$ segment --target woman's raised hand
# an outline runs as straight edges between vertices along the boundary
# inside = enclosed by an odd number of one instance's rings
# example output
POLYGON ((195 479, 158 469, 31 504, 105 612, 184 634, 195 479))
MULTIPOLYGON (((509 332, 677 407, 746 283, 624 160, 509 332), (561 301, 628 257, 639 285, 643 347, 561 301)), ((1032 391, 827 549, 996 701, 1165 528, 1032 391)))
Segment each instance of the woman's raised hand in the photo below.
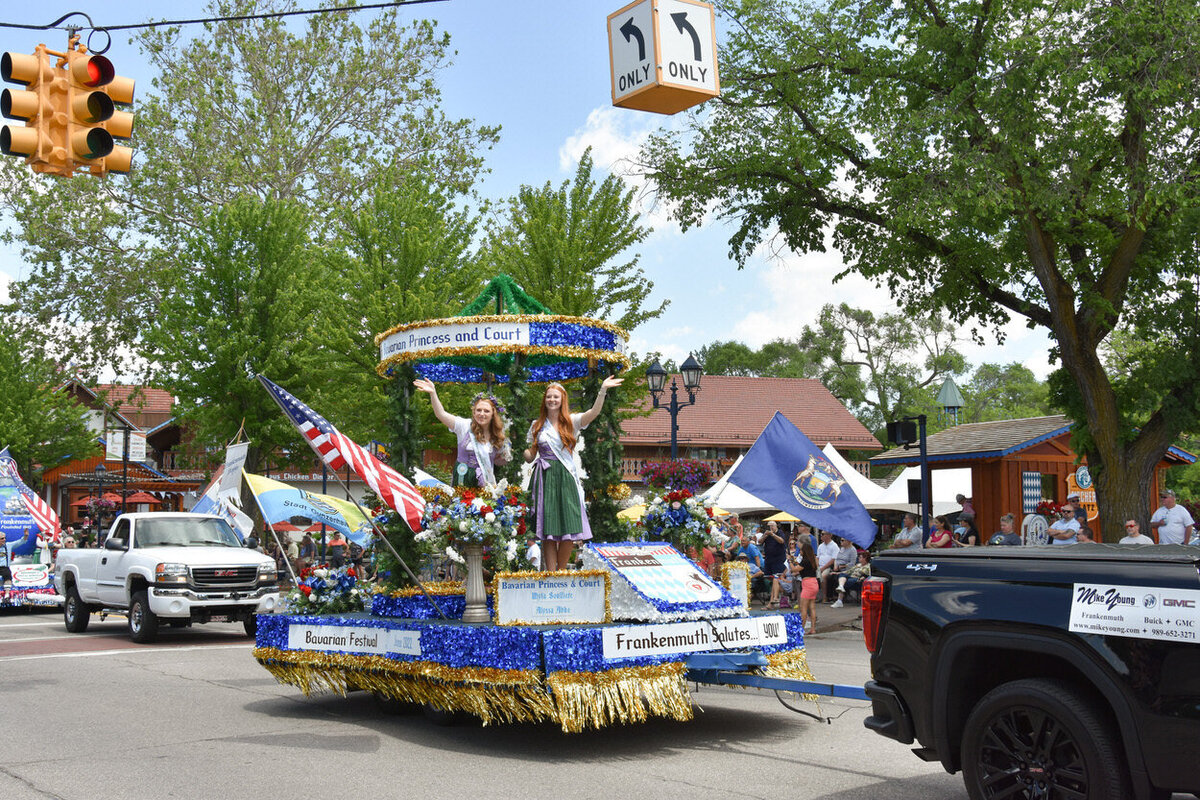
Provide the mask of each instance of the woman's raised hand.
POLYGON ((423 392, 430 394, 436 394, 436 389, 434 383, 427 379, 420 378, 413 381, 414 387, 423 392))

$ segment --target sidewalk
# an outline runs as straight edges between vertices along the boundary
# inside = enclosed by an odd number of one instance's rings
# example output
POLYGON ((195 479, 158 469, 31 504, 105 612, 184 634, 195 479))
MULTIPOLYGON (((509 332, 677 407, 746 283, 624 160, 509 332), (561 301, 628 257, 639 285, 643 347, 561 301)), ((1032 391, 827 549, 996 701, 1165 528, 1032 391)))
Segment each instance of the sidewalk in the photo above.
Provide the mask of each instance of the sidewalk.
MULTIPOLYGON (((815 634, 809 634, 819 636, 825 633, 844 630, 861 631, 861 608, 858 599, 851 601, 847 601, 842 608, 834 608, 829 604, 818 603, 816 607, 817 629, 815 634)), ((763 611, 763 605, 754 600, 751 606, 752 611, 763 611)), ((794 607, 782 609, 778 613, 798 613, 798 609, 794 607)))

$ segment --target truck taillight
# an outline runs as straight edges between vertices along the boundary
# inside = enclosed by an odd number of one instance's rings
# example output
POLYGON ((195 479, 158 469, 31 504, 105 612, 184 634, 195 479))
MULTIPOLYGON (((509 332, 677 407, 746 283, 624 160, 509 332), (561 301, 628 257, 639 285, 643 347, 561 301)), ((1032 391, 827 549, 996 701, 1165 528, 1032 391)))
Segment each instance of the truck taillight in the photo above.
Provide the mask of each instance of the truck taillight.
POLYGON ((863 582, 861 592, 861 601, 864 641, 869 652, 874 653, 877 649, 881 623, 886 583, 883 579, 873 578, 863 582))

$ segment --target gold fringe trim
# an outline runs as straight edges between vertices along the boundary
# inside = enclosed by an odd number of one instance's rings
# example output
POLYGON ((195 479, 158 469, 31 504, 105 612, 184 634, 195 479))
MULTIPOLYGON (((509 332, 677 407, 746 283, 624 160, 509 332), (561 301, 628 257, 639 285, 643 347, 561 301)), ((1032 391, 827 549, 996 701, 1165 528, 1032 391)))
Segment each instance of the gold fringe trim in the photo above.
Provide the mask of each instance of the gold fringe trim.
MULTIPOLYGON (((440 582, 426 582, 424 586, 428 593, 434 595, 460 595, 465 593, 465 581, 442 581, 440 582)), ((420 587, 406 587, 389 592, 391 597, 401 598, 426 594, 420 587)))
POLYGON ((396 700, 429 705, 444 711, 463 711, 479 717, 484 723, 556 721, 564 732, 572 733, 617 723, 628 724, 659 716, 685 721, 693 718, 692 701, 685 682, 685 667, 682 662, 643 667, 622 668, 595 673, 561 671, 552 673, 543 681, 540 671, 484 668, 452 668, 430 662, 401 662, 381 656, 294 651, 266 647, 254 649, 255 658, 279 683, 295 686, 307 696, 328 691, 344 696, 352 689, 364 689, 396 700))
POLYGON ((328 691, 344 696, 350 689, 364 689, 397 700, 430 705, 443 711, 462 711, 479 716, 484 723, 556 720, 554 702, 543 685, 540 671, 506 670, 490 668, 453 668, 431 662, 401 662, 381 656, 279 650, 275 648, 255 648, 254 657, 278 682, 296 687, 306 695, 328 691))
POLYGON ((587 726, 598 728, 617 722, 623 723, 642 722, 652 715, 686 721, 693 718, 692 703, 684 678, 686 670, 682 662, 643 667, 622 668, 596 673, 559 671, 547 675, 547 683, 553 691, 557 719, 566 733, 580 732, 587 726))
MULTIPOLYGON (((759 674, 769 677, 787 678, 811 681, 816 680, 807 663, 805 648, 799 649, 775 653, 767 655, 768 666, 759 670, 759 674)), ((819 704, 819 696, 810 694, 800 694, 803 699, 819 704)))

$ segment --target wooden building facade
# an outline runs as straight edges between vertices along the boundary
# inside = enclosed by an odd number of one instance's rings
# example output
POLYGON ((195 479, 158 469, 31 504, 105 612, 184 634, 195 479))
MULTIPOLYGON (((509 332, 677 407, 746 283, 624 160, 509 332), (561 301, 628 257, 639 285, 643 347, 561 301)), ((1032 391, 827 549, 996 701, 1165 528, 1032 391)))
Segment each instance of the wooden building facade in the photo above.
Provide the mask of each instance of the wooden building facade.
MULTIPOLYGON (((1012 512, 1017 518, 1017 530, 1026 515, 1035 513, 1038 504, 1044 500, 1060 504, 1076 492, 1087 513, 1087 523, 1097 541, 1103 540, 1094 489, 1085 461, 1080 461, 1070 446, 1070 422, 1064 415, 966 424, 927 436, 926 451, 931 470, 964 467, 972 469, 972 500, 976 513, 976 524, 985 540, 998 530, 1001 515, 1012 512)), ((1155 469, 1141 530, 1152 536, 1148 523, 1150 513, 1156 508, 1164 471, 1172 466, 1194 463, 1196 456, 1172 446, 1155 469)), ((919 451, 914 446, 911 450, 893 449, 872 458, 871 464, 885 466, 919 464, 919 451)))

